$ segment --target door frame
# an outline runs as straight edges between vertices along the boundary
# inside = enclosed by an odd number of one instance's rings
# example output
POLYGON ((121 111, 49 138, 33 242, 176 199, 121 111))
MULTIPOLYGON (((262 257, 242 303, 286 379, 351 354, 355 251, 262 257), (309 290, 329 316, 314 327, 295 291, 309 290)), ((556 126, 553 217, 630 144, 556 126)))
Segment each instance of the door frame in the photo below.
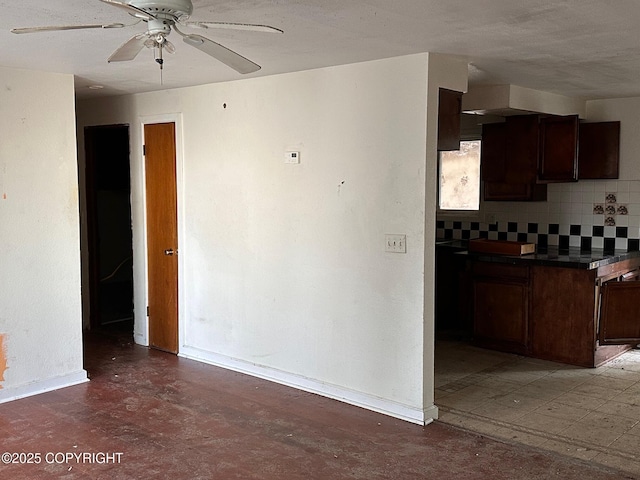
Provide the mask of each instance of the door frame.
POLYGON ((175 123, 176 173, 178 257, 178 355, 184 343, 185 332, 184 269, 184 258, 187 250, 184 243, 185 234, 184 207, 184 177, 183 172, 184 162, 183 121, 181 112, 164 114, 144 116, 139 117, 140 143, 137 149, 139 161, 139 178, 137 183, 141 188, 139 196, 133 199, 136 204, 136 214, 140 220, 134 221, 134 245, 140 245, 143 249, 138 255, 134 255, 134 310, 136 318, 134 336, 135 343, 149 347, 149 318, 146 313, 149 299, 148 278, 148 260, 146 200, 146 179, 145 159, 143 148, 145 144, 144 129, 145 124, 175 123))

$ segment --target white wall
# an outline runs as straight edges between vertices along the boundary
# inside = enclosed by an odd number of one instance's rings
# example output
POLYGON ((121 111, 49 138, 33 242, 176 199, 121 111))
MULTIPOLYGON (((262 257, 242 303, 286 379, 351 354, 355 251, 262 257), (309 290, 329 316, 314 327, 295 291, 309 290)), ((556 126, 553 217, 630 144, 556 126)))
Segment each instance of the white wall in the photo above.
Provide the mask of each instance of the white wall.
POLYGON ((180 252, 182 276, 181 354, 279 381, 422 423, 425 409, 432 413, 432 399, 424 400, 424 345, 425 189, 427 146, 427 76, 429 55, 423 54, 352 65, 147 94, 81 102, 78 109, 79 126, 127 122, 131 125, 134 250, 136 277, 136 339, 146 341, 143 288, 144 254, 144 193, 140 124, 142 117, 176 112, 183 125, 183 151, 179 152, 180 252), (408 254, 384 253, 384 233, 407 234, 408 254), (301 150, 301 165, 284 165, 284 151, 290 148, 301 150))
POLYGON ((78 191, 73 80, 72 76, 0 68, 0 193, 0 272, 0 334, 3 338, 7 368, 0 386, 0 402, 87 380, 82 364, 78 191))

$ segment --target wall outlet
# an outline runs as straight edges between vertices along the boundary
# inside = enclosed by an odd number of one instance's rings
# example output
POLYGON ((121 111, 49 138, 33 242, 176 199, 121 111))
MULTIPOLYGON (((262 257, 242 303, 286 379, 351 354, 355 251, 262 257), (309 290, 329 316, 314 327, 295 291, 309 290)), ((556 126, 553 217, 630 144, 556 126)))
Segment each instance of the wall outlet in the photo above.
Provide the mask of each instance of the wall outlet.
POLYGON ((406 235, 402 234, 385 234, 385 251, 393 253, 406 253, 406 235))

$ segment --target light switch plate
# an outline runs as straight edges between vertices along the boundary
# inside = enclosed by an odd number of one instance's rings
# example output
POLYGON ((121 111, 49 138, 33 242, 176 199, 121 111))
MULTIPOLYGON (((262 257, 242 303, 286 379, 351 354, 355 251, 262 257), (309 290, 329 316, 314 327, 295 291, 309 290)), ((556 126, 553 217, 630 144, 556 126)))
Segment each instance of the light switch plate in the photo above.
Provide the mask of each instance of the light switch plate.
POLYGON ((406 253, 406 235, 402 234, 385 234, 385 251, 393 253, 406 253))

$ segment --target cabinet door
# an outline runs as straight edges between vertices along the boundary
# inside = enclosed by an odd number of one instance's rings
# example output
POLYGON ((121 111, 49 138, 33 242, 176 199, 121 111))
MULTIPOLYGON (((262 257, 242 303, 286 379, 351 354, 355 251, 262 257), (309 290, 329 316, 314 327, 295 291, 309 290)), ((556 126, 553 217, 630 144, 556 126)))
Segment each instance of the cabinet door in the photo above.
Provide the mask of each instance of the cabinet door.
POLYGON ((481 156, 481 177, 484 182, 504 182, 506 177, 506 123, 492 123, 490 124, 483 124, 482 129, 481 156))
POLYGON ((578 115, 570 116, 553 116, 541 118, 540 123, 540 151, 538 181, 547 183, 558 182, 572 182, 578 180, 578 115))
POLYGON ((435 284, 436 330, 441 333, 470 334, 472 330, 468 308, 469 288, 466 284, 466 256, 456 255, 459 250, 444 246, 436 246, 436 280, 435 284))
POLYGON ((481 161, 482 177, 484 184, 483 197, 485 201, 545 201, 547 190, 546 184, 536 184, 537 171, 539 131, 537 115, 508 116, 504 123, 483 124, 481 161))
POLYGON ((507 117, 506 124, 506 182, 520 184, 535 184, 537 179, 537 174, 539 151, 539 117, 536 115, 520 115, 518 116, 507 117))
POLYGON ((601 289, 601 305, 599 332, 599 340, 601 345, 623 345, 640 343, 640 300, 640 281, 629 281, 634 277, 633 273, 622 278, 623 281, 605 283, 601 289))
POLYGON ((439 89, 439 96, 438 137, 438 151, 454 151, 460 149, 461 115, 461 107, 462 93, 455 91, 444 89, 439 89))
POLYGON ((578 157, 579 179, 615 179, 619 178, 619 154, 620 132, 620 121, 614 122, 582 123, 579 127, 579 148, 578 157))
POLYGON ((474 264, 473 293, 474 337, 477 343, 483 346, 509 352, 524 354, 528 352, 529 334, 529 292, 528 269, 524 267, 479 262, 474 264))

